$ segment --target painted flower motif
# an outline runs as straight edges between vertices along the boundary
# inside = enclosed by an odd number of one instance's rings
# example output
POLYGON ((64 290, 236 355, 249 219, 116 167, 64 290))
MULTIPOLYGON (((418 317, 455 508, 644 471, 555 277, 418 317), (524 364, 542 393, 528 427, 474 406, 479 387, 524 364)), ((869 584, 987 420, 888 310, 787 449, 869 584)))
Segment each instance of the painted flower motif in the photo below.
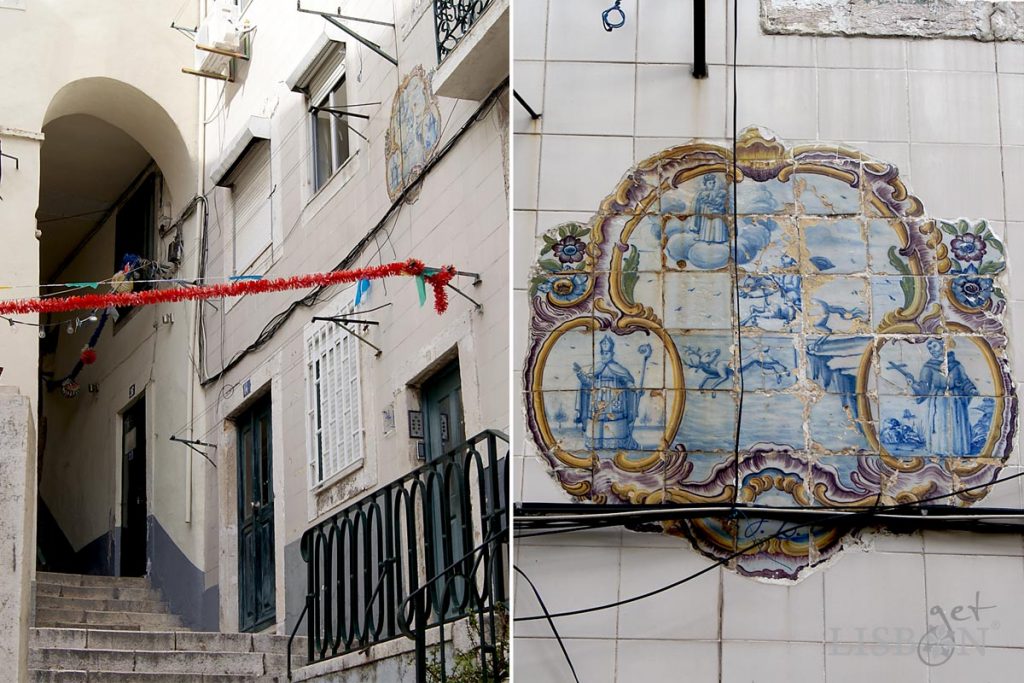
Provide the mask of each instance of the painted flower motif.
POLYGON ((549 293, 556 301, 568 302, 577 299, 585 293, 588 281, 588 276, 581 274, 550 278, 539 285, 537 291, 543 293, 549 293))
POLYGON ((551 247, 552 251, 561 263, 565 264, 582 262, 585 251, 585 243, 573 235, 567 235, 551 247))
POLYGON ((951 247, 955 257, 959 260, 964 261, 981 261, 986 253, 987 247, 985 240, 981 237, 972 233, 968 232, 954 237, 951 242, 951 247))
POLYGON ((951 290, 956 300, 965 307, 972 308, 981 308, 987 304, 993 295, 993 284, 991 279, 965 276, 953 278, 951 285, 951 290))

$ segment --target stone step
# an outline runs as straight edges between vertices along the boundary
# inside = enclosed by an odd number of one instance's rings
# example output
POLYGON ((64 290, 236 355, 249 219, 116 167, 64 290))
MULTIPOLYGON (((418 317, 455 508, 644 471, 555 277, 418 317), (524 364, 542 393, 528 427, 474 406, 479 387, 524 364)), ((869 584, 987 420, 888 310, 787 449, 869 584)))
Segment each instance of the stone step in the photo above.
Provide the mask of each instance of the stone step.
POLYGON ((56 622, 43 625, 37 623, 37 627, 66 630, 73 630, 86 629, 91 630, 95 629, 104 630, 114 630, 134 632, 139 632, 143 629, 137 624, 119 624, 97 625, 91 625, 79 623, 63 622, 56 622))
POLYGON ((93 600, 162 601, 162 596, 158 590, 147 588, 131 588, 115 586, 76 586, 53 583, 49 584, 41 583, 36 586, 36 597, 62 597, 93 600))
POLYGON ((286 660, 284 656, 250 652, 246 653, 218 652, 99 650, 59 648, 32 648, 29 657, 30 669, 54 671, 61 670, 122 673, 150 673, 224 675, 255 677, 286 674, 286 660))
POLYGON ((169 611, 166 603, 159 601, 137 600, 101 599, 91 599, 48 596, 37 596, 36 605, 38 609, 66 609, 88 611, 107 611, 157 613, 163 614, 169 611))
POLYGON ((31 683, 285 683, 287 675, 257 677, 237 675, 153 673, 137 672, 127 673, 103 672, 29 670, 31 683))
MULTIPOLYGON (((130 631, 71 628, 33 628, 30 643, 32 647, 45 648, 118 650, 142 651, 253 652, 283 655, 287 652, 288 637, 268 634, 190 632, 186 631, 130 631)), ((296 637, 293 647, 293 655, 305 655, 306 641, 305 637, 296 637)))
POLYGON ((149 589, 151 585, 146 577, 121 577, 69 574, 45 572, 38 572, 36 578, 37 584, 56 584, 67 586, 119 587, 149 589))
POLYGON ((36 626, 43 627, 61 625, 75 625, 79 628, 91 626, 132 625, 137 625, 143 630, 165 630, 183 628, 182 620, 177 615, 145 612, 114 612, 68 609, 38 608, 36 612, 36 626))

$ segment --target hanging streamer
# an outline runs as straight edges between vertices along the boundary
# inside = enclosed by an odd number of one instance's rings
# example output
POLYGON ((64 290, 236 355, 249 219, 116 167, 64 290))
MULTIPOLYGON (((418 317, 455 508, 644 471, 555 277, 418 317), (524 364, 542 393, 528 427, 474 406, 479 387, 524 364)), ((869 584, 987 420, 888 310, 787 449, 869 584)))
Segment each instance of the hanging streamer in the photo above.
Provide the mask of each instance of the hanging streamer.
POLYGON ((397 262, 348 271, 335 271, 282 278, 254 280, 241 280, 222 284, 147 290, 139 292, 123 292, 62 297, 0 300, 0 315, 38 313, 50 313, 98 309, 110 307, 132 307, 154 304, 237 296, 341 284, 399 276, 422 276, 433 288, 435 310, 440 314, 447 310, 448 298, 445 288, 457 272, 452 265, 437 269, 426 269, 419 259, 410 259, 404 262, 397 262))

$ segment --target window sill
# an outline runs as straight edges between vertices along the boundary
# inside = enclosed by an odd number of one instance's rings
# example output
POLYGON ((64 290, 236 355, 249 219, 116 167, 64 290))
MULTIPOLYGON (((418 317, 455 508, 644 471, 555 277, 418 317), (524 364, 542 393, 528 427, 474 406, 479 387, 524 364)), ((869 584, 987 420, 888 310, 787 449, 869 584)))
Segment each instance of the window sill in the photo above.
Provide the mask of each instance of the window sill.
POLYGON ((331 199, 355 177, 357 168, 356 162, 361 150, 356 150, 349 157, 319 189, 315 190, 306 203, 304 208, 308 210, 315 203, 325 203, 331 199))
POLYGON ((313 495, 318 496, 338 483, 358 472, 363 468, 365 461, 365 457, 361 457, 338 472, 332 475, 323 481, 312 486, 310 490, 313 495))

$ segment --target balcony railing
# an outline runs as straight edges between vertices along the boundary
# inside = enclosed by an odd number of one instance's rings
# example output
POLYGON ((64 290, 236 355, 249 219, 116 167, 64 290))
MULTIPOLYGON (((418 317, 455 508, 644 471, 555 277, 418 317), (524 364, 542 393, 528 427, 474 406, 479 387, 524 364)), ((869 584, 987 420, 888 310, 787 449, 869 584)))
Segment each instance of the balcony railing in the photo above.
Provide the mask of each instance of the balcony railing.
POLYGON ((486 430, 439 459, 433 460, 304 532, 300 548, 307 570, 306 619, 309 663, 323 661, 404 635, 416 641, 417 681, 426 682, 428 666, 435 678, 446 679, 451 653, 445 650, 445 626, 468 617, 482 681, 499 681, 507 677, 503 621, 507 611, 508 559, 508 440, 504 434, 486 430), (427 661, 427 632, 436 626, 440 636, 432 663, 427 661))
POLYGON ((453 51, 459 42, 470 30, 473 25, 486 9, 492 4, 495 0, 435 0, 434 8, 438 63, 443 62, 447 55, 453 51))

